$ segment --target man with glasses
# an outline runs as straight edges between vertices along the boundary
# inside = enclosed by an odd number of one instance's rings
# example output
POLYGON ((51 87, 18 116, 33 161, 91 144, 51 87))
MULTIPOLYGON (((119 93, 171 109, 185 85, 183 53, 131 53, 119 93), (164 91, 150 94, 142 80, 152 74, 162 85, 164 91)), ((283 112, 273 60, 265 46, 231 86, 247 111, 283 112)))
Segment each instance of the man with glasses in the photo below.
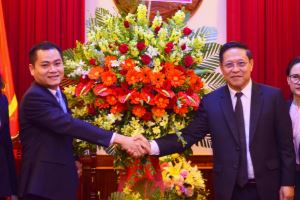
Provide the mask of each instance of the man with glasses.
POLYGON ((215 199, 220 200, 282 200, 293 199, 294 193, 295 171, 295 156, 293 148, 292 133, 292 128, 291 123, 286 105, 280 90, 272 87, 256 83, 251 80, 251 74, 253 67, 253 59, 251 51, 245 45, 238 42, 228 42, 221 48, 219 57, 221 65, 221 69, 227 84, 204 97, 192 123, 182 130, 182 135, 188 145, 183 146, 174 133, 150 142, 152 155, 164 155, 182 151, 203 138, 207 133, 211 133, 212 137, 213 155, 214 166, 213 173, 215 199))

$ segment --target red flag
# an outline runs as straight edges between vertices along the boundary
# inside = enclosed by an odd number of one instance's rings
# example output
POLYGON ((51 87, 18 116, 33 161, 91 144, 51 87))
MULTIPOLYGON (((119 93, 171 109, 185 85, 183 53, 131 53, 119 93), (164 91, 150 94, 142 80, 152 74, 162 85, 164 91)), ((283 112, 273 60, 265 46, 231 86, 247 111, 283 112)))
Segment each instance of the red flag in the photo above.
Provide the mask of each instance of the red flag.
POLYGON ((6 33, 5 29, 4 16, 2 5, 2 1, 0 0, 0 72, 5 83, 4 94, 7 96, 9 104, 10 129, 11 134, 12 138, 14 138, 18 136, 19 129, 18 122, 18 105, 17 100, 14 89, 12 74, 12 68, 9 56, 6 33))

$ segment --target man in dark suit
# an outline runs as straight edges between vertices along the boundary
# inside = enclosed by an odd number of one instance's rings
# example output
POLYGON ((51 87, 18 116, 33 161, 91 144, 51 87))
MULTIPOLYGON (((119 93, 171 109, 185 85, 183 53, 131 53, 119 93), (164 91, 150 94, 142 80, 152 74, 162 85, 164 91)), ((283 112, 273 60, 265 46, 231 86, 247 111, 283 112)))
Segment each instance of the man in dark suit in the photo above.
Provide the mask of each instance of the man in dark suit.
POLYGON ((223 45, 220 51, 220 57, 221 69, 227 84, 204 97, 192 123, 182 130, 182 136, 188 144, 184 147, 175 134, 169 135, 150 142, 151 146, 151 154, 156 155, 164 155, 182 151, 201 139, 209 132, 212 136, 213 156, 214 168, 213 168, 215 199, 220 200, 262 200, 293 199, 294 192, 295 172, 295 157, 293 147, 291 122, 285 102, 279 89, 256 83, 251 80, 251 74, 253 67, 253 59, 250 50, 243 44, 236 42, 230 42, 223 45))
POLYGON ((100 129, 87 123, 72 117, 67 107, 65 97, 61 92, 59 86, 64 75, 64 69, 61 49, 51 42, 43 42, 33 47, 30 52, 30 61, 29 70, 35 81, 23 96, 20 107, 20 137, 22 145, 22 156, 20 177, 19 192, 20 197, 25 200, 40 200, 44 199, 57 200, 75 200, 78 181, 72 147, 72 142, 73 138, 77 138, 108 147, 111 144, 119 144, 126 150, 134 156, 138 156, 144 152, 143 141, 135 141, 131 138, 100 129))
POLYGON ((18 199, 16 195, 17 193, 17 182, 15 165, 13 153, 12 142, 10 136, 9 120, 8 103, 6 96, 2 94, 3 82, 0 74, 0 200, 5 200, 7 196, 11 196, 11 200, 16 200, 18 199))

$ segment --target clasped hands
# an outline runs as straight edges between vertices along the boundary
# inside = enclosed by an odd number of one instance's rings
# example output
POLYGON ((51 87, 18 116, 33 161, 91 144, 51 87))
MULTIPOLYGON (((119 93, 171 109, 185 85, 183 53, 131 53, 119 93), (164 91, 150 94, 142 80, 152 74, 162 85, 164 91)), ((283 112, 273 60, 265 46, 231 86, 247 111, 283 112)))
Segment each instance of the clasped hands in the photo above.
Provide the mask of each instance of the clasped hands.
POLYGON ((121 145, 122 149, 124 150, 133 157, 138 158, 139 158, 147 154, 150 154, 150 150, 151 150, 149 141, 143 136, 142 135, 138 135, 133 137, 123 136, 125 135, 116 134, 114 141, 115 144, 117 144, 121 145))

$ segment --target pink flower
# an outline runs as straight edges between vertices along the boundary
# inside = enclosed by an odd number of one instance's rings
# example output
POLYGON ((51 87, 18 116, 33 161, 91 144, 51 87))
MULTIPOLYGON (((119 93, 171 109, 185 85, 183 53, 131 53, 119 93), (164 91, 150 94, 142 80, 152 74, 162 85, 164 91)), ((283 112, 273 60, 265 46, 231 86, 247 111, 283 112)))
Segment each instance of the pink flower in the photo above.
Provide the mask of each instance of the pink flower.
POLYGON ((183 169, 182 169, 180 173, 180 175, 184 178, 186 178, 188 175, 189 174, 187 170, 183 169))

